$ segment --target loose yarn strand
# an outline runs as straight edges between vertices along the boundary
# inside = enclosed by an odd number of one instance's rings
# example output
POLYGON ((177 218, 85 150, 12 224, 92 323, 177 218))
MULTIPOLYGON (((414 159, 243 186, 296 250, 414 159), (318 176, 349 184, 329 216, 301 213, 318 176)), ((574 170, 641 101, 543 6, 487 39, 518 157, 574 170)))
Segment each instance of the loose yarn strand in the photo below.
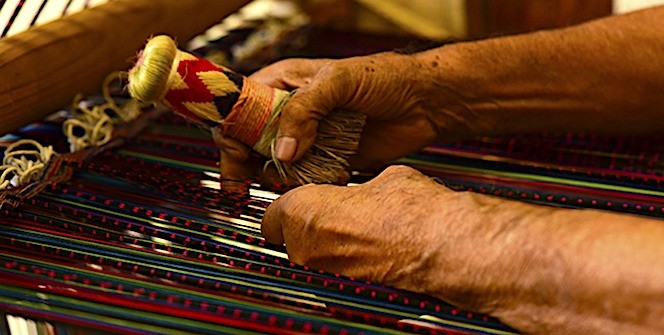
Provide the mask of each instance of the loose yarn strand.
MULTIPOLYGON (((106 102, 100 105, 96 105, 90 108, 83 103, 81 95, 77 95, 72 102, 71 113, 72 117, 62 123, 63 131, 69 140, 71 153, 90 147, 103 145, 112 139, 115 124, 128 122, 137 118, 145 105, 134 99, 130 99, 126 104, 118 104, 111 94, 110 88, 113 81, 120 80, 121 83, 124 75, 120 72, 112 72, 105 80, 102 87, 102 94, 106 102), (106 111, 112 111, 116 116, 112 117, 106 111)), ((46 170, 53 157, 57 155, 52 146, 44 146, 32 139, 21 139, 11 144, 5 149, 4 156, 0 170, 0 191, 42 180, 46 170)))
POLYGON ((67 137, 70 144, 70 152, 76 152, 91 147, 98 147, 110 141, 116 124, 129 122, 135 119, 139 116, 144 105, 135 99, 131 99, 123 105, 119 105, 111 95, 110 90, 111 83, 117 80, 122 81, 124 74, 118 71, 110 74, 103 83, 102 90, 102 94, 106 102, 103 104, 93 106, 90 109, 81 102, 83 96, 79 95, 74 99, 71 108, 71 118, 63 122, 63 131, 67 137), (109 116, 108 112, 112 112, 113 117, 109 116))
POLYGON ((13 143, 7 147, 4 153, 3 164, 0 168, 1 173, 0 176, 0 190, 4 190, 10 188, 10 186, 17 186, 40 180, 44 170, 55 153, 52 146, 45 147, 36 141, 29 139, 23 139, 13 143), (24 149, 27 147, 32 149, 24 149))

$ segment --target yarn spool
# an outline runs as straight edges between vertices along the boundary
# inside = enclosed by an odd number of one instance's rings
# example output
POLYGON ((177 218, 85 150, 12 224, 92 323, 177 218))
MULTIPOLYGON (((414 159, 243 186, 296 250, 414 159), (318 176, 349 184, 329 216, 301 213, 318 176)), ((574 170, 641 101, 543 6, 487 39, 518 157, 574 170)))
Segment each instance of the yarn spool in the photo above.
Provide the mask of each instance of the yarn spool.
POLYGON ((175 41, 168 36, 161 35, 150 39, 141 53, 136 64, 129 74, 129 93, 135 98, 145 102, 162 104, 199 125, 210 128, 218 126, 223 134, 236 139, 250 146, 258 153, 274 162, 282 177, 302 183, 335 183, 340 180, 348 166, 348 157, 357 152, 362 129, 365 123, 365 117, 357 112, 334 110, 319 122, 318 136, 311 150, 299 160, 291 164, 284 164, 275 158, 274 154, 279 116, 284 106, 293 93, 267 86, 207 60, 177 49, 175 41))

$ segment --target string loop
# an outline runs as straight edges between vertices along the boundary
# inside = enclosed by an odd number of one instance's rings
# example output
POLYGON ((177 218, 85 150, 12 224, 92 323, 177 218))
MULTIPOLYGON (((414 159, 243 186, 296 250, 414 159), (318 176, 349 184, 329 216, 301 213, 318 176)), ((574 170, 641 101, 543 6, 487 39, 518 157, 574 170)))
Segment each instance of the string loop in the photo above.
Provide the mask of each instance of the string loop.
POLYGON ((63 124, 63 130, 70 144, 70 152, 76 152, 91 147, 97 147, 105 144, 111 139, 115 125, 119 123, 125 123, 135 119, 140 115, 143 105, 135 99, 130 99, 127 103, 119 105, 111 95, 110 88, 113 81, 117 80, 122 81, 126 75, 118 71, 110 74, 105 80, 102 87, 102 93, 106 103, 93 106, 90 109, 85 103, 81 101, 82 96, 78 95, 72 104, 71 110, 72 118, 67 120, 63 124))
POLYGON ((8 146, 5 151, 3 160, 3 164, 0 168, 0 190, 2 190, 40 180, 44 170, 53 156, 56 155, 52 146, 45 147, 36 141, 28 139, 22 139, 8 146))

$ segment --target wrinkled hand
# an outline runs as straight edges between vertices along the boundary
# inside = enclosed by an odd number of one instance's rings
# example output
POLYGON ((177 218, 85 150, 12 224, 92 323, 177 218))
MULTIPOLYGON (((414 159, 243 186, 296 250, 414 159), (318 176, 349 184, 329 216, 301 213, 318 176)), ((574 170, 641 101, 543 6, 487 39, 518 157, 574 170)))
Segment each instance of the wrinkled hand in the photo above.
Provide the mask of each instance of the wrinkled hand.
POLYGON ((518 269, 518 257, 500 257, 520 246, 502 240, 502 233, 511 231, 503 226, 506 221, 514 226, 515 219, 505 217, 492 198, 466 192, 453 192, 414 170, 406 167, 390 167, 376 178, 362 185, 349 187, 326 185, 307 185, 290 191, 272 203, 265 213, 262 230, 267 241, 278 244, 285 243, 290 258, 293 262, 382 284, 434 295, 463 307, 481 311, 490 311, 490 303, 503 284, 512 282, 513 278, 501 277, 507 274, 518 275, 518 271, 506 271, 505 264, 507 260, 518 269))
MULTIPOLYGON (((286 105, 280 120, 276 156, 283 162, 294 162, 305 154, 316 140, 318 121, 333 110, 339 108, 354 110, 367 115, 368 119, 362 137, 358 154, 352 157, 350 161, 352 168, 360 169, 372 167, 417 151, 432 142, 438 136, 435 126, 431 123, 425 98, 418 85, 423 74, 414 57, 392 53, 384 53, 375 55, 337 60, 326 60, 291 59, 282 61, 258 71, 250 78, 274 87, 289 90, 297 89, 296 93, 286 105)), ((232 139, 225 139, 220 143, 222 150, 222 176, 238 179, 251 176, 255 168, 248 168, 251 149, 232 139)))

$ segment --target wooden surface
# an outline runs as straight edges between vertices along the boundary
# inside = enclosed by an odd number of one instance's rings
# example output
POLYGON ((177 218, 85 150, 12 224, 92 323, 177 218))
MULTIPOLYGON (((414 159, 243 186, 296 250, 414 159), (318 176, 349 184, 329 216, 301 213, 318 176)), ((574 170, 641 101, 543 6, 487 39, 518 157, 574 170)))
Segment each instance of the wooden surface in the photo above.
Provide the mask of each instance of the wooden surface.
POLYGON ((582 1, 576 0, 467 0, 467 9, 469 36, 473 39, 552 28, 563 27, 612 14, 612 0, 586 0, 582 1))
POLYGON ((128 69, 135 55, 151 35, 167 33, 183 43, 237 10, 250 0, 226 0, 222 1, 200 0, 116 0, 106 4, 69 16, 4 39, 0 41, 0 135, 14 130, 33 121, 41 119, 60 108, 68 105, 77 93, 89 94, 98 91, 104 78, 112 71, 128 69))

